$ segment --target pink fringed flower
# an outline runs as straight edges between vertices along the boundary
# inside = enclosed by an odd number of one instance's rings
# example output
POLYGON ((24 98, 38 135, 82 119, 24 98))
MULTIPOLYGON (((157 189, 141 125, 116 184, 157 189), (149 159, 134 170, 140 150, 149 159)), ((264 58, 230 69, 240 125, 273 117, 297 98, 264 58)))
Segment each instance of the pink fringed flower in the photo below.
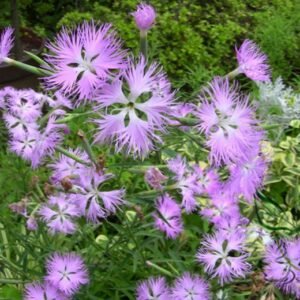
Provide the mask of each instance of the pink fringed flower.
POLYGON ((166 181, 167 179, 167 178, 159 169, 154 167, 151 167, 146 171, 145 176, 145 180, 151 187, 155 189, 160 190, 162 189, 162 183, 166 181))
POLYGON ((158 198, 156 202, 156 207, 157 213, 154 214, 155 221, 155 225, 160 231, 165 232, 168 237, 174 239, 181 233, 183 229, 183 225, 181 215, 181 211, 180 207, 168 194, 164 194, 164 195, 158 198))
POLYGON ((55 253, 48 259, 46 267, 47 269, 47 276, 45 277, 46 281, 69 297, 70 296, 77 292, 81 286, 88 283, 88 274, 83 259, 79 256, 73 253, 61 254, 55 253))
POLYGON ((217 77, 212 82, 209 88, 205 89, 206 95, 199 97, 202 101, 201 106, 197 114, 199 121, 198 129, 205 134, 208 140, 207 144, 210 149, 210 159, 212 163, 219 166, 223 163, 228 164, 232 162, 237 162, 247 159, 250 152, 257 147, 262 136, 256 125, 256 121, 254 118, 254 114, 248 104, 248 99, 238 95, 236 86, 230 87, 228 79, 224 79, 217 77))
POLYGON ((240 218, 240 211, 238 203, 236 199, 228 194, 217 193, 212 196, 212 197, 209 201, 209 203, 201 210, 200 214, 213 224, 218 227, 218 224, 222 223, 224 218, 226 219, 229 218, 240 218))
POLYGON ((27 284, 25 287, 25 291, 24 300, 44 300, 42 299, 49 300, 67 300, 68 298, 61 292, 56 288, 49 283, 42 283, 44 284, 38 283, 30 283, 32 284, 27 284))
POLYGON ((236 49, 236 53, 239 66, 238 71, 245 74, 249 78, 255 81, 261 81, 266 82, 270 81, 270 73, 269 66, 267 62, 267 56, 261 52, 257 45, 253 41, 249 40, 245 40, 239 49, 236 49))
POLYGON ((277 243, 273 242, 267 246, 264 261, 266 265, 264 269, 265 279, 274 283, 274 285, 286 293, 295 295, 296 299, 300 299, 300 289, 299 285, 300 277, 300 272, 299 268, 300 262, 300 239, 293 240, 282 240, 277 243))
MULTIPOLYGON (((67 178, 71 183, 81 185, 81 183, 87 180, 87 174, 90 170, 90 167, 78 162, 73 159, 62 154, 60 154, 57 160, 54 160, 49 166, 53 171, 52 177, 52 181, 56 184, 67 178)), ((69 152, 79 158, 83 161, 89 163, 90 161, 88 156, 85 152, 78 148, 74 149, 68 149, 69 152)))
POLYGON ((133 15, 137 27, 142 31, 146 31, 150 29, 151 29, 154 24, 156 16, 156 13, 153 7, 152 6, 147 4, 142 3, 137 6, 137 10, 131 14, 133 15))
POLYGON ((66 95, 78 97, 76 104, 79 104, 92 97, 96 89, 103 85, 104 82, 111 77, 113 70, 123 69, 125 65, 124 58, 126 53, 121 50, 121 44, 114 32, 110 30, 112 26, 107 24, 99 26, 93 22, 82 24, 72 31, 64 29, 57 36, 55 42, 47 45, 50 52, 46 57, 46 61, 50 64, 53 69, 53 74, 45 78, 45 86, 50 89, 58 89, 66 95))
POLYGON ((75 219, 79 217, 81 213, 76 205, 72 203, 70 198, 67 194, 61 193, 56 196, 51 196, 47 204, 42 207, 39 212, 40 215, 49 228, 50 232, 54 233, 58 233, 71 234, 75 232, 76 228, 75 219))
POLYGON ((252 202, 258 190, 262 187, 264 178, 266 174, 267 168, 267 164, 265 160, 259 155, 249 155, 249 159, 243 161, 238 164, 233 164, 230 168, 230 176, 228 180, 225 185, 225 189, 233 196, 238 196, 243 195, 248 202, 252 202))
POLYGON ((8 28, 5 28, 0 37, 0 65, 4 60, 4 59, 8 57, 9 53, 11 50, 13 46, 14 37, 13 36, 13 29, 10 27, 6 27, 8 28))
POLYGON ((95 142, 114 144, 117 152, 124 150, 128 154, 132 152, 134 156, 145 157, 154 147, 154 142, 163 142, 156 132, 165 132, 165 128, 170 119, 170 113, 173 102, 174 95, 171 91, 171 86, 164 73, 156 64, 152 64, 148 69, 146 66, 146 62, 142 56, 136 64, 131 62, 121 78, 117 79, 113 82, 104 86, 99 92, 96 100, 100 109, 104 108, 106 112, 101 119, 96 119, 95 122, 98 126, 99 131, 95 136, 95 142), (125 93, 126 87, 128 87, 128 93, 125 93))
POLYGON ((197 275, 192 274, 188 273, 184 273, 182 276, 176 279, 174 286, 171 290, 172 300, 206 300, 211 299, 209 292, 208 285, 202 278, 197 275))
POLYGON ((246 262, 248 255, 245 251, 245 236, 239 233, 225 234, 217 231, 215 234, 206 236, 202 242, 202 246, 197 255, 198 261, 204 265, 205 271, 214 277, 218 277, 221 284, 229 282, 238 277, 244 277, 249 272, 251 268, 250 264, 246 262))
POLYGON ((161 277, 153 278, 153 277, 145 281, 141 282, 137 288, 137 300, 149 300, 153 299, 160 300, 170 300, 170 293, 169 288, 167 285, 165 278, 161 277))
POLYGON ((118 208, 126 202, 123 199, 125 192, 123 189, 118 190, 106 191, 101 191, 101 185, 111 178, 112 178, 112 174, 99 175, 95 172, 91 172, 90 174, 86 174, 87 177, 85 181, 80 183, 80 185, 74 185, 74 189, 78 189, 79 192, 74 199, 79 208, 83 215, 85 215, 88 220, 95 223, 99 222, 99 218, 106 218, 108 215, 116 213, 118 208))

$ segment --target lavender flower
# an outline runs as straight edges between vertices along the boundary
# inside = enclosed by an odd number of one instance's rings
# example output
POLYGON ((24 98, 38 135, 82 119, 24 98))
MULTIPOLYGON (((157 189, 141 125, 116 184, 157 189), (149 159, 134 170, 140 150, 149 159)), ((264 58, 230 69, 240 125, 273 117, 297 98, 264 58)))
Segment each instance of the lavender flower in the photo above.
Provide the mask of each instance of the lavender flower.
POLYGON ((176 279, 174 287, 171 290, 172 300, 206 300, 211 299, 208 288, 208 284, 201 278, 197 275, 188 273, 184 273, 182 276, 176 279))
POLYGON ((226 193, 219 193, 221 192, 214 194, 212 198, 208 200, 208 202, 206 206, 201 210, 200 214, 213 224, 218 227, 218 224, 222 223, 224 218, 236 219, 240 219, 241 215, 240 214, 240 210, 238 204, 237 199, 231 196, 226 193))
POLYGON ((14 30, 10 27, 8 27, 4 29, 5 30, 1 33, 0 40, 0 65, 4 60, 4 59, 8 57, 9 53, 11 50, 13 46, 13 43, 14 39, 13 34, 14 30))
POLYGON ((173 102, 174 95, 171 91, 171 86, 165 74, 156 64, 152 64, 147 70, 146 66, 146 62, 142 56, 137 63, 130 62, 128 67, 121 78, 116 80, 110 84, 105 85, 99 92, 96 101, 99 103, 98 108, 106 108, 106 114, 100 119, 95 120, 99 131, 95 137, 95 142, 105 143, 108 142, 114 144, 117 152, 124 150, 128 154, 132 152, 134 156, 145 157, 154 147, 154 142, 162 142, 156 131, 165 132, 165 128, 170 119, 170 113, 173 102), (129 92, 126 96, 123 92, 128 84, 129 92))
POLYGON ((204 169, 200 168, 200 166, 196 165, 193 168, 196 174, 197 178, 196 188, 195 189, 199 195, 209 195, 211 196, 219 192, 220 192, 221 188, 221 183, 220 183, 218 174, 213 170, 208 168, 204 169))
POLYGON ((286 293, 293 294, 298 300, 300 297, 300 289, 299 285, 300 277, 300 272, 299 268, 300 260, 300 239, 293 240, 282 240, 277 243, 273 242, 266 247, 266 251, 264 261, 266 265, 264 269, 265 276, 266 280, 272 282, 280 289, 286 293))
POLYGON ((218 277, 221 285, 227 282, 229 282, 238 277, 245 277, 245 274, 250 271, 250 265, 246 261, 248 255, 245 251, 245 236, 238 233, 229 234, 224 235, 222 232, 216 232, 215 234, 206 236, 202 242, 202 246, 197 255, 197 260, 204 265, 206 271, 213 277, 218 277))
POLYGON ((152 167, 148 169, 145 174, 145 181, 153 188, 157 190, 161 190, 162 188, 162 187, 161 183, 167 180, 167 177, 163 175, 159 169, 154 167, 152 167))
POLYGON ((267 166, 266 162, 261 156, 255 155, 250 157, 246 161, 235 164, 230 167, 230 177, 225 185, 225 189, 234 196, 243 195, 248 202, 252 202, 256 194, 258 189, 262 187, 264 178, 266 174, 267 166))
POLYGON ((269 66, 267 62, 267 56, 261 52, 257 45, 253 41, 249 40, 245 40, 239 49, 236 49, 236 53, 239 66, 238 69, 239 73, 244 73, 246 76, 255 81, 270 81, 270 73, 269 66))
POLYGON ((125 191, 123 189, 119 190, 105 191, 100 191, 101 185, 111 178, 112 178, 112 174, 100 175, 95 172, 91 172, 91 174, 87 174, 88 178, 79 186, 74 185, 74 189, 78 189, 79 192, 76 196, 76 203, 83 215, 85 215, 88 220, 92 222, 97 223, 99 218, 104 218, 111 214, 115 214, 120 205, 122 205, 126 202, 123 199, 125 191))
POLYGON ((38 138, 36 141, 34 149, 33 149, 31 158, 30 158, 33 169, 34 168, 38 167, 42 162, 43 158, 47 156, 52 154, 54 151, 56 146, 62 141, 63 137, 63 130, 67 127, 63 124, 59 125, 60 124, 56 124, 56 118, 54 117, 50 117, 46 126, 40 133, 38 138))
POLYGON ((169 300, 170 298, 170 293, 169 288, 167 285, 165 278, 161 277, 153 278, 153 277, 149 279, 140 283, 137 288, 137 300, 150 300, 154 299, 159 300, 169 300))
MULTIPOLYGON (((58 159, 48 165, 53 171, 51 179, 55 184, 60 182, 66 178, 70 179, 71 183, 80 185, 87 179, 87 175, 89 168, 85 165, 78 162, 71 158, 61 154, 58 159)), ((75 155, 83 161, 89 162, 88 156, 85 152, 78 148, 74 149, 76 150, 71 149, 67 149, 70 153, 75 155)))
POLYGON ((190 168, 184 159, 178 155, 177 157, 168 161, 168 168, 175 174, 174 178, 176 181, 176 186, 181 190, 182 200, 182 206, 188 214, 196 209, 198 205, 195 197, 198 193, 199 196, 199 187, 197 183, 197 174, 194 169, 190 168))
POLYGON ((80 104, 93 96, 95 89, 102 85, 112 75, 112 71, 124 68, 125 65, 124 60, 125 52, 121 51, 121 43, 116 37, 115 33, 111 30, 111 25, 107 24, 99 26, 93 22, 88 23, 86 22, 71 31, 64 28, 57 36, 55 42, 47 45, 51 53, 46 56, 46 61, 53 67, 53 74, 45 78, 45 86, 49 89, 59 89, 65 95, 78 97, 76 105, 80 104))
POLYGON ((81 214, 77 206, 73 204, 70 198, 67 194, 61 193, 56 196, 51 196, 47 204, 40 209, 39 213, 43 220, 47 225, 52 233, 58 233, 71 234, 76 231, 76 226, 74 222, 74 219, 78 218, 81 214))
POLYGON ((27 220, 26 223, 27 229, 31 231, 33 231, 37 230, 38 226, 36 219, 34 217, 30 216, 27 220))
POLYGON ((205 90, 207 95, 199 98, 203 101, 197 115, 200 122, 198 129, 205 134, 208 140, 207 144, 210 149, 210 159, 213 164, 220 165, 247 159, 247 154, 252 151, 258 144, 261 138, 261 133, 256 126, 256 122, 253 117, 253 113, 251 109, 248 105, 248 98, 238 95, 236 87, 230 87, 228 79, 224 79, 217 77, 212 82, 209 88, 205 90), (209 97, 211 102, 207 101, 209 97))
POLYGON ((160 231, 165 232, 168 237, 174 239, 183 231, 183 225, 181 217, 181 210, 179 206, 168 194, 165 194, 157 199, 156 204, 157 213, 154 214, 155 221, 155 225, 160 231))
POLYGON ((154 8, 150 5, 142 3, 137 6, 137 10, 133 13, 132 14, 134 18, 136 25, 141 31, 146 31, 150 29, 151 29, 154 24, 156 16, 156 14, 154 8))
POLYGON ((53 286, 49 283, 42 283, 44 284, 38 283, 30 283, 32 284, 27 284, 25 287, 25 291, 24 300, 67 300, 67 297, 53 286))
POLYGON ((88 283, 88 275, 87 270, 81 257, 77 255, 72 253, 62 254, 55 253, 48 259, 47 264, 47 275, 45 278, 47 282, 48 282, 58 289, 66 295, 71 296, 78 291, 81 286, 88 283))

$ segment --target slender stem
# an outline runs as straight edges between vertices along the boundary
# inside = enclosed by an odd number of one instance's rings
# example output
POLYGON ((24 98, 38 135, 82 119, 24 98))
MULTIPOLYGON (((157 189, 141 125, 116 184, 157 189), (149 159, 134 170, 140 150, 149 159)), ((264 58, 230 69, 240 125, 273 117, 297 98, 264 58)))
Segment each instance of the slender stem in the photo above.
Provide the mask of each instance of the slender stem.
POLYGON ((46 124, 48 120, 52 113, 56 110, 61 109, 61 107, 59 106, 57 107, 55 107, 49 110, 39 121, 39 125, 42 126, 46 124))
POLYGON ((92 162, 96 165, 97 165, 97 161, 94 154, 92 149, 86 137, 84 132, 81 130, 79 130, 77 134, 80 138, 82 140, 83 146, 85 150, 92 162))
POLYGON ((23 280, 15 279, 0 278, 0 284, 24 284, 24 281, 23 280))
POLYGON ((36 67, 20 62, 10 58, 8 58, 7 57, 3 59, 3 61, 10 65, 14 66, 27 71, 29 72, 40 76, 50 75, 54 74, 51 71, 43 69, 36 67))
POLYGON ((228 77, 230 79, 234 79, 236 77, 240 74, 239 68, 236 68, 236 69, 228 73, 225 77, 228 77))
POLYGON ((63 124, 76 118, 78 118, 82 116, 89 115, 94 113, 94 111, 89 111, 87 112, 81 113, 67 114, 66 117, 63 118, 56 121, 55 123, 58 124, 63 124))
POLYGON ((188 126, 194 126, 200 123, 199 122, 197 119, 193 118, 177 118, 175 117, 174 119, 179 122, 180 122, 180 127, 181 125, 188 126))
POLYGON ((146 261, 146 265, 153 268, 166 275, 170 277, 174 277, 174 274, 173 274, 167 270, 163 268, 152 262, 148 261, 146 261))
POLYGON ((147 31, 145 30, 141 30, 140 33, 140 51, 142 55, 143 55, 146 60, 147 60, 148 54, 148 46, 147 35, 147 31))
POLYGON ((4 225, 1 223, 0 222, 0 227, 2 239, 4 250, 6 254, 7 259, 10 259, 10 251, 8 243, 8 241, 4 225))
POLYGON ((33 53, 29 51, 24 51, 24 53, 25 53, 31 58, 37 62, 38 64, 42 65, 49 66, 45 61, 38 56, 33 53))
POLYGON ((55 150, 68 157, 78 162, 79 163, 89 166, 91 165, 87 162, 83 160, 74 154, 59 146, 57 146, 56 145, 55 150))

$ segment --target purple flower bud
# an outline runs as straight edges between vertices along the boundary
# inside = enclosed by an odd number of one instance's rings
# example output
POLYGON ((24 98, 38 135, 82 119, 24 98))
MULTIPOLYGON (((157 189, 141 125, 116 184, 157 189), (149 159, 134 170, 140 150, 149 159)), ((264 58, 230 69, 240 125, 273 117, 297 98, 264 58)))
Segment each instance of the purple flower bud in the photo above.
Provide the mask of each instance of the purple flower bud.
POLYGON ((13 46, 14 37, 13 36, 13 29, 10 27, 6 27, 8 28, 5 28, 0 37, 0 63, 2 63, 5 58, 9 55, 9 53, 13 46))
POLYGON ((145 181, 153 188, 158 190, 162 189, 162 187, 161 183, 165 181, 166 181, 167 177, 162 174, 159 169, 155 168, 156 167, 152 167, 148 169, 145 174, 145 181))
POLYGON ((154 9, 151 5, 147 5, 147 4, 142 3, 137 6, 137 10, 131 14, 134 16, 134 17, 136 25, 141 31, 146 31, 150 29, 151 29, 154 24, 156 16, 155 10, 154 9))
POLYGON ((33 231, 37 230, 38 226, 36 219, 33 217, 29 217, 27 220, 26 225, 28 230, 33 231))
POLYGON ((236 49, 236 53, 239 66, 238 69, 239 73, 243 73, 252 80, 256 81, 269 82, 271 75, 270 68, 268 64, 268 60, 266 54, 262 53, 258 46, 251 40, 245 40, 242 44, 239 49, 236 49))

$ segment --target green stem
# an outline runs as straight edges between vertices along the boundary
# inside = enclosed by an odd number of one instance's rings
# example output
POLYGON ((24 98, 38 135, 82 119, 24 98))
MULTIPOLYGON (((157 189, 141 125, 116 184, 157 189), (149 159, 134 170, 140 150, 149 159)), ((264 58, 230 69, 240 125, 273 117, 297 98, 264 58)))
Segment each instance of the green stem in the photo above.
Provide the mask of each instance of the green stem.
POLYGON ((56 145, 55 150, 68 157, 78 162, 79 163, 89 166, 91 165, 87 162, 83 160, 77 156, 71 153, 65 149, 59 146, 57 146, 56 145))
POLYGON ((240 73, 239 69, 237 67, 236 69, 228 73, 225 77, 228 77, 229 79, 233 79, 239 75, 240 73))
POLYGON ((85 115, 93 114, 95 112, 93 111, 89 111, 87 112, 81 113, 67 114, 66 117, 63 118, 56 121, 55 123, 58 124, 64 124, 69 121, 74 120, 72 119, 78 118, 85 115))
POLYGON ((54 111, 58 109, 61 109, 60 105, 59 107, 56 107, 49 110, 39 121, 39 125, 42 126, 46 124, 49 118, 54 111))
POLYGON ((275 129, 282 126, 283 125, 277 124, 264 124, 260 126, 262 127, 262 128, 266 130, 273 129, 275 129))
POLYGON ((46 198, 43 192, 38 184, 38 182, 36 185, 36 189, 40 198, 45 199, 46 198))
POLYGON ((200 123, 199 122, 197 119, 193 118, 179 118, 175 117, 174 119, 179 122, 180 122, 180 127, 181 125, 188 126, 194 126, 200 123))
POLYGON ((24 284, 24 281, 22 280, 16 279, 12 279, 0 278, 0 284, 24 284))
POLYGON ((142 55, 143 55, 146 60, 147 60, 148 54, 148 46, 147 35, 147 31, 145 31, 141 30, 140 33, 140 51, 142 55))
POLYGON ((4 60, 3 61, 10 65, 14 66, 27 71, 29 72, 40 76, 50 75, 54 74, 51 71, 43 69, 26 64, 15 60, 10 58, 4 58, 4 60))
POLYGON ((79 130, 77 134, 80 138, 82 140, 83 146, 85 150, 92 162, 96 165, 97 165, 97 161, 94 154, 92 149, 83 131, 81 130, 79 130))
POLYGON ((7 259, 10 259, 10 251, 8 243, 8 241, 4 225, 1 223, 0 222, 1 237, 2 235, 3 248, 6 250, 4 250, 6 254, 7 259))
POLYGON ((174 274, 173 274, 167 270, 163 268, 152 262, 148 261, 146 261, 146 265, 153 268, 166 275, 170 277, 174 277, 174 274))
POLYGON ((31 58, 37 62, 38 64, 43 65, 48 65, 45 61, 38 56, 33 53, 29 51, 24 51, 24 53, 25 53, 31 58))

